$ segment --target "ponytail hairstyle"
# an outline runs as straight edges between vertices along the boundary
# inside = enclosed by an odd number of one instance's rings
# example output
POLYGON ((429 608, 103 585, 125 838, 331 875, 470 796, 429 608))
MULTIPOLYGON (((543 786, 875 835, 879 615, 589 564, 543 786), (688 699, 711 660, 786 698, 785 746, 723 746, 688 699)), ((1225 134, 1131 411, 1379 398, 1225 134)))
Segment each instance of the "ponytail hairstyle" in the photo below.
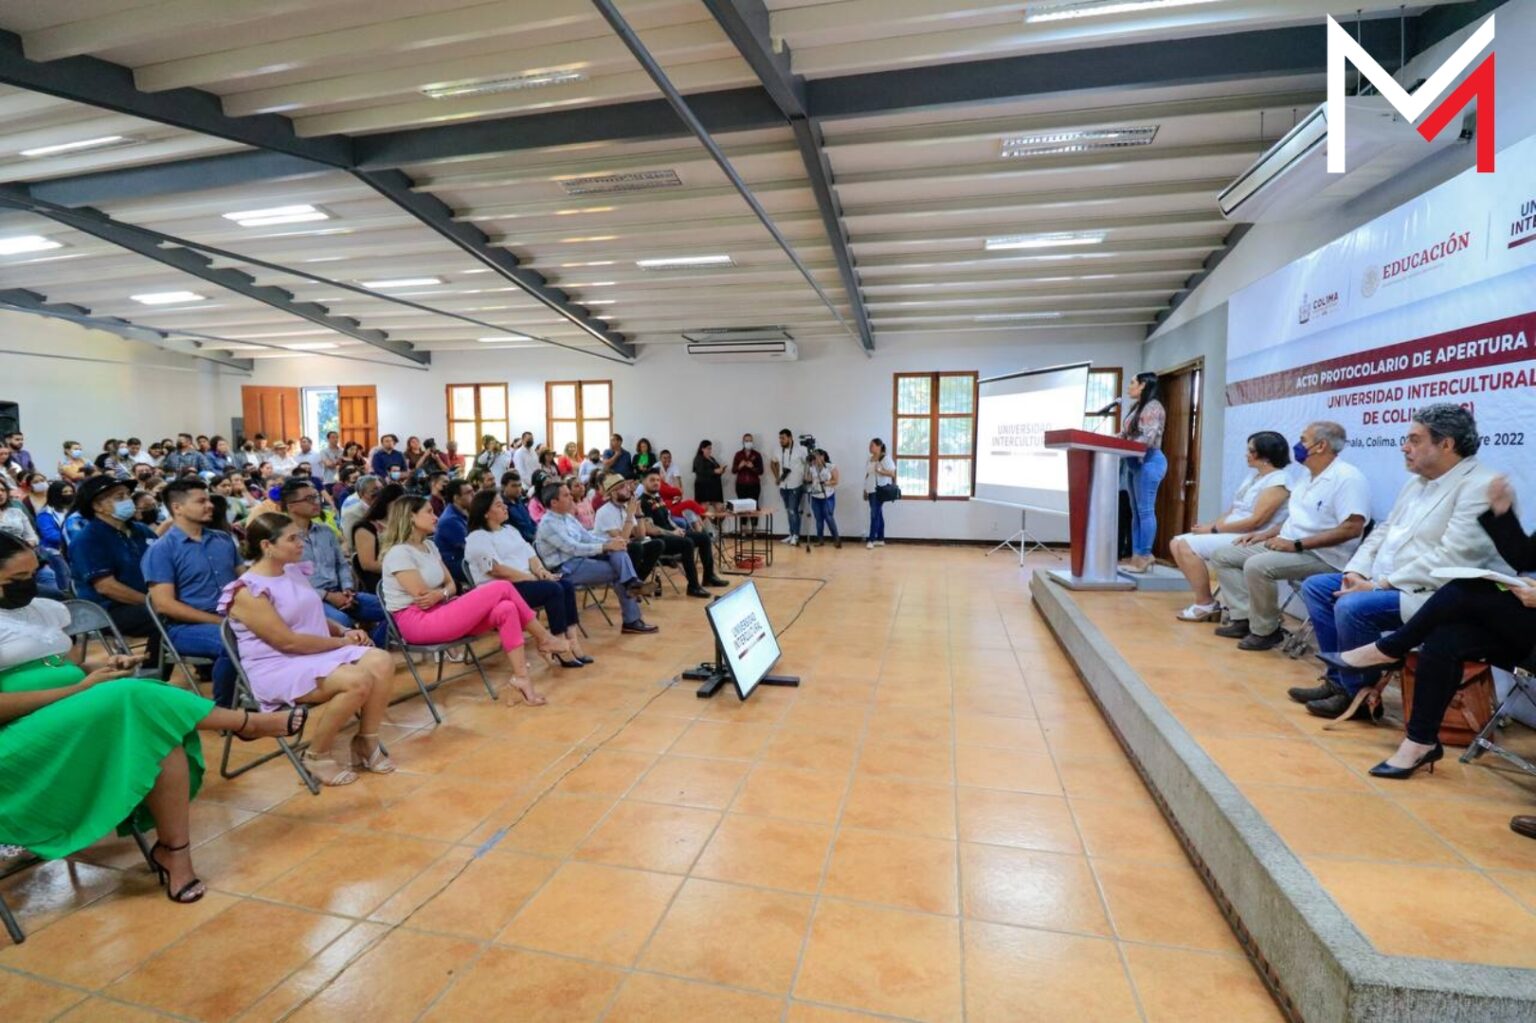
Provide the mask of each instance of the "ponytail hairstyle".
POLYGON ((877 437, 872 439, 870 443, 878 446, 880 450, 880 454, 879 457, 883 459, 887 454, 887 448, 885 442, 881 439, 877 437))
POLYGON ((1141 372, 1134 379, 1142 384, 1142 392, 1128 413, 1121 434, 1128 437, 1136 435, 1141 412, 1147 404, 1157 399, 1159 388, 1159 375, 1154 372, 1141 372))
POLYGON ((264 555, 261 543, 275 541, 281 533, 294 522, 289 516, 280 512, 267 512, 252 518, 245 526, 246 533, 242 553, 246 560, 253 563, 261 559, 264 555))

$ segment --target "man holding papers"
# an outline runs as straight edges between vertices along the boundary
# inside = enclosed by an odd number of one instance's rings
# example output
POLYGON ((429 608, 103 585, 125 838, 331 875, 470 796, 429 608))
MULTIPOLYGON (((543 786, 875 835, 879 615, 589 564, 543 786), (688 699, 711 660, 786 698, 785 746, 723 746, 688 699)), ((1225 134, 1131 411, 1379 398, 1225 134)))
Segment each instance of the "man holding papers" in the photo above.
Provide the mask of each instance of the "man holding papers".
MULTIPOLYGON (((1438 569, 1454 567, 1504 567, 1478 518, 1489 508, 1487 493, 1494 474, 1474 458, 1481 441, 1473 415, 1460 406, 1441 403, 1418 409, 1401 447, 1410 479, 1401 491, 1388 517, 1377 524, 1340 572, 1311 576, 1301 587, 1321 653, 1328 654, 1369 643, 1408 620, 1444 582, 1433 574, 1438 569)), ((1288 694, 1318 716, 1334 717, 1347 709, 1358 691, 1375 683, 1381 672, 1333 665, 1320 687, 1291 689, 1288 694)))

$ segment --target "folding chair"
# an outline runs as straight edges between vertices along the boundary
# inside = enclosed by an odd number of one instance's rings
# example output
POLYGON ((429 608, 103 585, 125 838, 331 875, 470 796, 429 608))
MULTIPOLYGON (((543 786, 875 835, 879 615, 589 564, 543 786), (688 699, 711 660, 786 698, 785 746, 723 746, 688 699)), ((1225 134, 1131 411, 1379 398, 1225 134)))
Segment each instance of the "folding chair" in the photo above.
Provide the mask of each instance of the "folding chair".
POLYGON ((473 648, 474 641, 492 633, 487 633, 438 644, 416 644, 406 641, 385 601, 382 581, 375 592, 383 611, 390 643, 398 646, 404 652, 406 665, 436 723, 442 723, 442 717, 430 694, 442 685, 477 672, 487 692, 493 700, 499 698, 473 648), (430 685, 424 682, 413 658, 415 654, 429 655, 436 661, 437 669, 434 682, 430 685), (447 652, 461 650, 468 668, 445 678, 443 674, 447 652))
MULTIPOLYGON (((0 859, 15 859, 12 864, 0 871, 0 882, 43 862, 42 858, 32 854, 28 850, 13 846, 0 846, 0 859)), ((25 942, 27 935, 2 895, 0 895, 0 920, 13 943, 18 945, 25 942)), ((130 832, 151 871, 155 868, 150 845, 142 831, 131 825, 130 832)))
POLYGON ((163 620, 154 606, 152 598, 146 595, 145 605, 153 624, 159 635, 160 643, 160 658, 155 670, 160 677, 166 677, 167 658, 174 664, 174 669, 181 672, 188 688, 195 693, 200 693, 197 674, 192 670, 197 667, 210 667, 215 663, 214 659, 203 656, 183 655, 176 650, 163 620))
POLYGON ((583 595, 582 609, 591 606, 595 606, 603 616, 607 624, 611 627, 613 622, 604 602, 607 596, 612 590, 612 585, 604 584, 603 595, 599 596, 590 584, 576 584, 583 595))
POLYGON ((105 610, 93 602, 82 599, 71 599, 63 603, 70 615, 70 621, 64 630, 70 638, 83 640, 87 654, 91 640, 99 643, 108 655, 128 655, 132 653, 132 648, 105 610))
POLYGON ((1536 775, 1536 764, 1494 742, 1493 735, 1499 724, 1511 720, 1518 701, 1524 700, 1529 707, 1536 707, 1536 689, 1532 686, 1533 673, 1523 665, 1512 669, 1513 684, 1488 722, 1474 739, 1460 758, 1460 762, 1469 763, 1478 758, 1485 752, 1492 752, 1513 764, 1528 774, 1536 775))
MULTIPOLYGON (((315 796, 321 791, 319 783, 304 765, 298 754, 309 745, 302 738, 302 732, 295 743, 281 736, 275 738, 278 749, 262 756, 243 766, 232 770, 229 765, 235 734, 226 731, 220 766, 221 777, 232 779, 280 756, 286 756, 302 782, 315 796)), ((231 622, 225 620, 220 629, 221 643, 235 670, 235 709, 257 711, 259 707, 241 660, 231 622)))
POLYGON ((671 588, 675 596, 682 592, 676 580, 676 573, 682 570, 681 555, 664 555, 657 561, 657 569, 671 588))

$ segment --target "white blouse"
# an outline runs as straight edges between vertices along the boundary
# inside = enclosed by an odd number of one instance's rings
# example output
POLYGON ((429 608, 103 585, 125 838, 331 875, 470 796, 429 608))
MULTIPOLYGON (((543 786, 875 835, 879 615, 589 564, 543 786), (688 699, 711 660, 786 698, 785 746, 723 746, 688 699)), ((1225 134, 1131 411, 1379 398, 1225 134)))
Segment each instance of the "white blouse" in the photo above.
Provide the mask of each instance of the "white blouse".
POLYGON ((876 470, 879 469, 894 473, 896 468, 893 459, 888 454, 880 458, 878 462, 872 458, 866 463, 863 491, 865 495, 872 494, 878 486, 896 482, 893 477, 879 475, 876 470))
MULTIPOLYGON (((1234 495, 1232 509, 1222 522, 1244 519, 1252 515, 1259 496, 1271 487, 1289 488, 1287 471, 1274 470, 1260 477, 1256 469, 1250 471, 1234 495)), ((1280 506, 1267 522, 1256 525, 1254 531, 1266 529, 1284 519, 1287 513, 1286 502, 1281 502, 1280 506)))
POLYGON ((0 610, 0 669, 5 669, 51 656, 68 654, 73 644, 63 630, 70 622, 69 612, 61 602, 37 597, 26 607, 10 610, 0 610))
POLYGON ((534 548, 511 526, 505 525, 498 530, 475 530, 469 534, 466 542, 464 562, 465 571, 476 586, 492 580, 491 571, 494 563, 529 572, 529 567, 537 556, 534 548))

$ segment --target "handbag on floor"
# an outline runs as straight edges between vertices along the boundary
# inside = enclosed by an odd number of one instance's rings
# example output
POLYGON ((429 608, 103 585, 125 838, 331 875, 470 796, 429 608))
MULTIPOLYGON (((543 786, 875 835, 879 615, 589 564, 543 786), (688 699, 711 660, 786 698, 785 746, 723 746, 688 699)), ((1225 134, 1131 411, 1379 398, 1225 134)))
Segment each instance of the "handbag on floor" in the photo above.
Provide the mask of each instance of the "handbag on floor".
MULTIPOLYGON (((1468 661, 1464 664, 1461 683, 1446 712, 1439 729, 1438 738, 1443 745, 1468 746, 1492 718, 1495 710, 1495 687, 1491 668, 1488 664, 1468 661)), ((1405 718, 1411 715, 1414 695, 1417 655, 1411 652, 1406 659, 1401 674, 1401 687, 1405 718)))

